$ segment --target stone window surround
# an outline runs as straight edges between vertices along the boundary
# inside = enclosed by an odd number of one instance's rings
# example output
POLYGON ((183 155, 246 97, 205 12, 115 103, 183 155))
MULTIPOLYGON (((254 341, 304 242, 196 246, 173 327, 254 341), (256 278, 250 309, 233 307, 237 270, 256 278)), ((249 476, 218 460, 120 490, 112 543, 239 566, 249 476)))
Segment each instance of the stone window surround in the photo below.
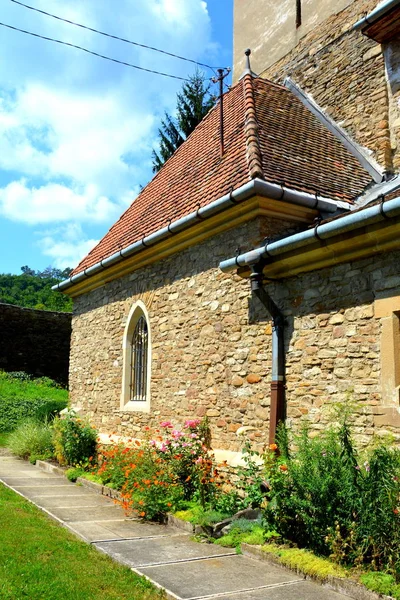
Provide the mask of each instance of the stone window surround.
POLYGON ((123 337, 123 364, 122 389, 120 407, 121 411, 133 412, 136 411, 150 413, 150 390, 151 368, 151 332, 149 316, 145 305, 140 299, 133 304, 130 310, 125 327, 123 337), (132 336, 138 321, 141 316, 145 316, 148 332, 148 354, 147 367, 146 390, 146 400, 130 400, 130 393, 131 365, 131 352, 132 336))
POLYGON ((381 369, 381 405, 374 408, 376 426, 389 425, 400 426, 400 296, 389 297, 375 300, 374 306, 375 318, 380 319, 381 325, 380 353, 381 369))

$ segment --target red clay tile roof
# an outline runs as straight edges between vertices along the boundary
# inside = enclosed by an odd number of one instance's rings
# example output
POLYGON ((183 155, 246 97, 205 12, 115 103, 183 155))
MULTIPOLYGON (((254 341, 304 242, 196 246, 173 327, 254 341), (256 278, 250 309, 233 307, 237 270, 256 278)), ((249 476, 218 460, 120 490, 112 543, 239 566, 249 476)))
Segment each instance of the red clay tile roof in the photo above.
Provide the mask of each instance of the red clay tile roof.
POLYGON ((219 124, 219 110, 216 106, 203 120, 101 240, 74 270, 73 274, 79 273, 123 248, 168 225, 169 221, 174 221, 236 189, 255 177, 294 189, 334 199, 352 202, 371 181, 370 175, 332 133, 286 88, 266 80, 247 75, 224 95, 224 121, 225 155, 220 157, 219 124))

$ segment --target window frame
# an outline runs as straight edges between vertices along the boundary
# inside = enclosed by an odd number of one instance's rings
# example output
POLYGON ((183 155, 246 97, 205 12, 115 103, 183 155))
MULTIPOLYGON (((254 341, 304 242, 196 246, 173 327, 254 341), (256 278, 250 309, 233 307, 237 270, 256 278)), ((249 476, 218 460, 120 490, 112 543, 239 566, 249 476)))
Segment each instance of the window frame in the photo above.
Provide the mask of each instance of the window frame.
POLYGON ((149 317, 147 309, 144 303, 139 300, 131 307, 125 327, 123 338, 123 374, 122 381, 121 410, 133 412, 150 412, 150 390, 151 368, 151 331, 149 317), (141 398, 133 398, 131 393, 132 385, 135 381, 133 372, 135 357, 135 351, 133 347, 134 337, 138 323, 142 317, 146 323, 147 333, 147 350, 145 360, 145 395, 141 398))

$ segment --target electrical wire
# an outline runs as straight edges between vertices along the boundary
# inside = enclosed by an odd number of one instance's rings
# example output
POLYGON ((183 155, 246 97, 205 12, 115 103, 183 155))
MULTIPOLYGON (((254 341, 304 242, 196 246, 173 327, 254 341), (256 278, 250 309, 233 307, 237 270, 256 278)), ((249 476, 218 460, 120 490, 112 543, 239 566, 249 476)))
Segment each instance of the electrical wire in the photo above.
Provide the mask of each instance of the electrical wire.
POLYGON ((71 43, 48 37, 22 29, 0 22, 0 26, 35 37, 56 43, 74 48, 93 55, 109 61, 142 71, 187 82, 191 80, 186 78, 146 68, 110 57, 101 54, 71 43))
POLYGON ((126 43, 143 48, 164 54, 180 60, 186 61, 215 71, 217 68, 206 64, 157 48, 130 40, 114 35, 78 23, 58 16, 40 9, 31 6, 17 0, 9 0, 12 2, 28 9, 45 15, 72 25, 78 27, 85 29, 110 38, 126 43))

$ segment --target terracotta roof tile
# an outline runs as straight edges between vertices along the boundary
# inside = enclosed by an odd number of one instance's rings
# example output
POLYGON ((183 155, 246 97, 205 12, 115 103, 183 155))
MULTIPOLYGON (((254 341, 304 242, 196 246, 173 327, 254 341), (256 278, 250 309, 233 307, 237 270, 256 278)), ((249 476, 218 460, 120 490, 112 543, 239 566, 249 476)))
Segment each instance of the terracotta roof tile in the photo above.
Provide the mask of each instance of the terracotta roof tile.
POLYGON ((290 188, 340 200, 352 202, 371 181, 371 177, 354 157, 287 88, 263 79, 254 79, 248 74, 224 97, 224 122, 225 154, 220 157, 219 128, 219 109, 215 106, 139 195, 103 238, 80 263, 72 273, 76 274, 174 221, 236 189, 255 177, 274 183, 283 183, 290 188))

